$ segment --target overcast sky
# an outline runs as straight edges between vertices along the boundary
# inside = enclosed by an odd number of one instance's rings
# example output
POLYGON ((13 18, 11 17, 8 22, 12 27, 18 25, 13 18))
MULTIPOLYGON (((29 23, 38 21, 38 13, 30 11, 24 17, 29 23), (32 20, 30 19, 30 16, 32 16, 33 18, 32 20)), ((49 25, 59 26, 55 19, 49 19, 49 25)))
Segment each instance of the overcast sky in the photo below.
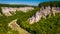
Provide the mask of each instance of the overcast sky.
MULTIPOLYGON (((52 1, 52 0, 0 0, 0 3, 2 3, 2 4, 27 4, 27 5, 36 5, 37 6, 40 2, 52 1)), ((54 1, 54 0, 53 1, 54 1)))

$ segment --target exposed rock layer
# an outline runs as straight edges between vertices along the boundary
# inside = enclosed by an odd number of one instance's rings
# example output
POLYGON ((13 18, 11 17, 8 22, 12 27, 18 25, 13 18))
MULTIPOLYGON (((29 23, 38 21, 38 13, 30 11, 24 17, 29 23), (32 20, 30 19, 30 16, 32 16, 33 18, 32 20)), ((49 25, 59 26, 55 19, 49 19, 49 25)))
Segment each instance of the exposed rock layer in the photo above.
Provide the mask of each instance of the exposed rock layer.
POLYGON ((37 22, 42 19, 41 18, 41 17, 46 18, 46 17, 49 13, 50 16, 53 12, 53 15, 55 15, 55 13, 59 13, 60 11, 60 7, 52 7, 52 10, 50 6, 47 7, 43 8, 45 7, 41 7, 39 11, 37 11, 37 13, 28 19, 30 24, 34 24, 32 23, 37 22))
POLYGON ((15 13, 17 11, 21 11, 26 12, 30 10, 33 10, 35 8, 31 7, 21 7, 17 8, 7 7, 1 7, 2 9, 2 13, 6 15, 6 16, 10 16, 13 15, 9 12, 14 12, 15 13))

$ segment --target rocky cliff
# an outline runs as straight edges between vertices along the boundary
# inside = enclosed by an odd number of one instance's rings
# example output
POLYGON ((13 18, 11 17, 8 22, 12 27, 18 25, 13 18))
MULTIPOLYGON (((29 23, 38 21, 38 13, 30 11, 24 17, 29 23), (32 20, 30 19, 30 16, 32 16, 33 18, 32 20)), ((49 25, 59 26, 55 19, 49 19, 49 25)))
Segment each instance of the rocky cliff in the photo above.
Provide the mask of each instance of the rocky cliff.
POLYGON ((30 24, 34 24, 32 23, 37 22, 42 19, 40 18, 42 17, 46 19, 47 14, 48 15, 52 15, 52 13, 55 17, 55 14, 60 12, 60 7, 52 7, 52 9, 49 5, 48 7, 43 8, 45 7, 41 7, 39 11, 37 11, 35 15, 34 15, 28 19, 30 24))
POLYGON ((3 14, 7 16, 11 16, 13 15, 9 12, 17 13, 15 12, 18 11, 26 12, 30 10, 33 10, 35 8, 31 7, 16 7, 18 8, 14 7, 15 8, 11 7, 1 7, 2 11, 3 14))

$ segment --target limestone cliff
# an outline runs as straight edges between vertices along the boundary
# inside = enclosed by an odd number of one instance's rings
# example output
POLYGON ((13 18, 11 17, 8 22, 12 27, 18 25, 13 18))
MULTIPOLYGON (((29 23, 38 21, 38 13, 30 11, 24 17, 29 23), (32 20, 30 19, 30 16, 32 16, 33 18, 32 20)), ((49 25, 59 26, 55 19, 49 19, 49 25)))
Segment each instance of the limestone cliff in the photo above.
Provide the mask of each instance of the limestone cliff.
POLYGON ((34 24, 32 23, 37 22, 42 19, 40 18, 42 17, 46 19, 46 17, 48 14, 51 15, 53 14, 55 17, 55 13, 59 13, 60 11, 60 7, 52 7, 52 9, 49 5, 48 7, 43 8, 45 7, 41 7, 39 11, 37 11, 37 13, 28 19, 30 24, 34 24))
POLYGON ((13 7, 15 8, 11 7, 1 7, 2 11, 2 13, 6 15, 7 16, 12 16, 12 14, 10 12, 16 13, 14 12, 18 11, 27 12, 27 11, 35 9, 32 7, 18 7, 20 8, 13 7))

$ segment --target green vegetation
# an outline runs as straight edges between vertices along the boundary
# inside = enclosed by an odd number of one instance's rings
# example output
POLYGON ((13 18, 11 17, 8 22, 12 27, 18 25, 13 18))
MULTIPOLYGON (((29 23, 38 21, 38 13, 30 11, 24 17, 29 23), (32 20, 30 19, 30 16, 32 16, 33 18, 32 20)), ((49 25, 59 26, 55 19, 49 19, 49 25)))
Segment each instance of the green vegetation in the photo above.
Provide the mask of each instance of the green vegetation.
POLYGON ((37 6, 26 5, 22 4, 18 5, 20 4, 0 4, 0 7, 35 7, 37 6))
POLYGON ((60 7, 60 1, 48 1, 50 2, 45 2, 39 3, 39 7, 44 6, 51 6, 54 7, 52 6, 59 7, 60 7))
MULTIPOLYGON (((8 17, 8 18, 5 16, 0 16, 0 34, 8 34, 9 33, 14 34, 14 32, 16 32, 8 27, 8 23, 9 23, 15 18, 12 18, 12 19, 8 17)), ((18 32, 15 33, 16 34, 18 32)))

